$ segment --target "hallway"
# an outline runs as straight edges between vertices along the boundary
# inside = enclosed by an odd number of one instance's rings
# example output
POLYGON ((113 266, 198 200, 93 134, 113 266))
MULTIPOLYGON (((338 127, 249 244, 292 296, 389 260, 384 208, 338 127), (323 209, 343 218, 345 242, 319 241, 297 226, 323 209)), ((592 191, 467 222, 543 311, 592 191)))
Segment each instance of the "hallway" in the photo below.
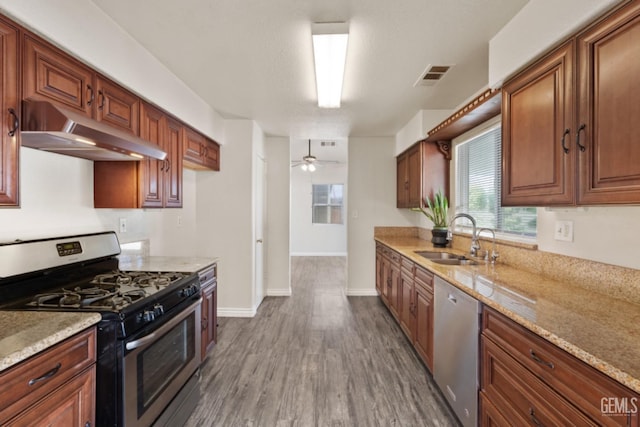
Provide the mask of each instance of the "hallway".
POLYGON ((346 297, 343 292, 346 274, 346 257, 292 257, 292 297, 266 297, 254 318, 221 318, 219 322, 219 342, 202 368, 202 398, 197 408, 187 426, 445 426, 457 425, 426 371, 396 323, 377 297, 346 297))

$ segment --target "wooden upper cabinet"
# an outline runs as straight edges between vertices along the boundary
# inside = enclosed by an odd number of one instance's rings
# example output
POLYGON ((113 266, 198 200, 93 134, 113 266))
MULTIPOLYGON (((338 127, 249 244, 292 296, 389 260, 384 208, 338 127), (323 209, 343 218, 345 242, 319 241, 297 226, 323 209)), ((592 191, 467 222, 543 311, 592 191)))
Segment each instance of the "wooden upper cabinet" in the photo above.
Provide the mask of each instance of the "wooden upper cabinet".
POLYGON ((421 141, 415 144, 397 157, 397 208, 416 208, 424 205, 423 198, 430 197, 441 189, 448 195, 449 159, 439 148, 437 143, 421 141))
POLYGON ((139 132, 140 100, 136 95, 96 73, 91 69, 58 49, 27 34, 24 38, 24 61, 23 98, 46 100, 63 107, 70 108, 109 125, 137 136, 139 132))
POLYGON ((530 205, 535 206, 640 203, 640 144, 636 143, 640 130, 640 84, 638 78, 640 74, 640 1, 629 1, 598 21, 505 84, 503 88, 503 149, 502 204, 506 206, 530 205))
POLYGON ((168 116, 161 110, 147 103, 141 102, 140 137, 156 144, 168 154, 165 160, 159 160, 147 158, 140 161, 119 162, 115 161, 94 161, 94 208, 163 208, 182 207, 182 176, 183 172, 182 163, 182 147, 184 135, 184 126, 176 120, 168 116))
MULTIPOLYGON (((166 160, 159 160, 147 158, 140 161, 140 179, 139 177, 141 196, 140 194, 141 207, 163 207, 164 195, 164 171, 166 164, 166 160)), ((148 104, 143 102, 141 112, 141 128, 140 134, 141 138, 154 143, 161 148, 164 146, 164 138, 163 131, 166 119, 162 111, 148 104)))
POLYGON ((95 103, 95 116, 96 120, 103 122, 137 136, 139 132, 140 100, 137 96, 118 85, 103 77, 98 75, 96 78, 97 99, 95 103))
POLYGON ((578 116, 579 142, 585 150, 579 152, 579 183, 578 204, 626 203, 640 203, 640 96, 640 2, 634 1, 588 29, 577 37, 578 61, 580 65, 578 76, 578 116))
POLYGON ((182 123, 167 116, 165 127, 165 134, 164 151, 167 152, 167 157, 165 169, 165 207, 182 207, 183 167, 183 148, 185 129, 182 123))
POLYGON ((183 150, 183 156, 184 166, 189 168, 201 170, 208 169, 216 171, 220 171, 220 158, 219 145, 215 142, 207 138, 198 132, 186 127, 183 150))
POLYGON ((572 143, 574 86, 573 78, 574 44, 570 41, 559 48, 504 85, 502 97, 503 106, 502 129, 502 206, 539 206, 574 203, 574 195, 575 147, 572 143))
POLYGON ((19 206, 19 151, 20 147, 19 134, 19 128, 21 115, 19 91, 19 42, 18 29, 4 21, 0 19, 0 48, 2 52, 0 70, 2 77, 0 81, 0 112, 2 119, 0 130, 0 206, 19 206))
POLYGON ((83 113, 89 117, 92 113, 92 106, 96 101, 97 94, 93 82, 93 74, 92 70, 54 47, 36 39, 27 33, 24 38, 23 79, 23 97, 30 99, 44 99, 67 108, 83 113))

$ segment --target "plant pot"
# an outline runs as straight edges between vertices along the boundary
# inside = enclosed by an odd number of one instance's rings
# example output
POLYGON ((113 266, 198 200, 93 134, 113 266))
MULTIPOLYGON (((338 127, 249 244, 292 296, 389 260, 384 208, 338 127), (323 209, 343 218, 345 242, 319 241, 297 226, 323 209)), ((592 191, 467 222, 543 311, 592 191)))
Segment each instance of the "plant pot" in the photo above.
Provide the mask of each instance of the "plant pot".
POLYGON ((431 229, 432 237, 431 241, 434 247, 442 248, 447 246, 448 242, 447 238, 448 230, 447 228, 435 228, 431 229))

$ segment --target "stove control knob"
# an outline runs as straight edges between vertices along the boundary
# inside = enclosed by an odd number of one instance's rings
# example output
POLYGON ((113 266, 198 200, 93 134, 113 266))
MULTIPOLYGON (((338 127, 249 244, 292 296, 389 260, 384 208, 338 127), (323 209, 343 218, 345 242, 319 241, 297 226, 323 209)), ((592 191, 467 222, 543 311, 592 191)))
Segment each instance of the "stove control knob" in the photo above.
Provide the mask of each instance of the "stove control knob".
POLYGON ((143 320, 146 322, 151 322, 155 320, 155 315, 153 310, 145 310, 142 315, 143 320))
POLYGON ((164 307, 160 304, 155 304, 153 308, 153 312, 156 317, 160 316, 164 314, 164 307))

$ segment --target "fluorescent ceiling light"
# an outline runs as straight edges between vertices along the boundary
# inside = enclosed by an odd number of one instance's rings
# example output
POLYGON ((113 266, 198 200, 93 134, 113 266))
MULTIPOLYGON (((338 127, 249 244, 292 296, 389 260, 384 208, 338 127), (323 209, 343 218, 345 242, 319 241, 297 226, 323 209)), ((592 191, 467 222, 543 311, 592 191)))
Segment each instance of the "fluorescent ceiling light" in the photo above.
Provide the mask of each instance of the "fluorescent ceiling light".
POLYGON ((329 108, 339 108, 341 97, 346 57, 348 38, 348 23, 314 23, 312 26, 312 36, 314 52, 315 71, 318 102, 318 107, 329 108))

